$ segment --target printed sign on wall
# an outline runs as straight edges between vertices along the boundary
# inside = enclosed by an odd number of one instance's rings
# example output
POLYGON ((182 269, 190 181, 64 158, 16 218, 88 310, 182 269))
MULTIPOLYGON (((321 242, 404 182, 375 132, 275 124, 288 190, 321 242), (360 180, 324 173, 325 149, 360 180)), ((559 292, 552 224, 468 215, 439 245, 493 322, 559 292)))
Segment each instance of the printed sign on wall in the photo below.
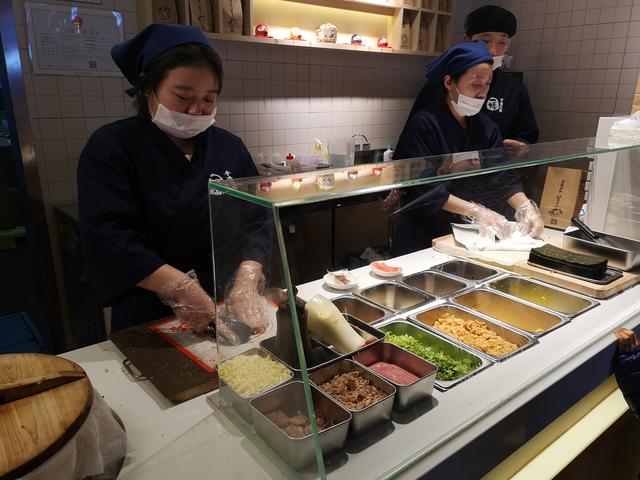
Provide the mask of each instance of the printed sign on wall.
POLYGON ((31 3, 25 3, 28 32, 29 52, 34 74, 121 76, 120 71, 111 59, 110 50, 116 44, 122 42, 124 38, 122 13, 114 11, 100 10, 74 6, 67 7, 59 5, 31 3))

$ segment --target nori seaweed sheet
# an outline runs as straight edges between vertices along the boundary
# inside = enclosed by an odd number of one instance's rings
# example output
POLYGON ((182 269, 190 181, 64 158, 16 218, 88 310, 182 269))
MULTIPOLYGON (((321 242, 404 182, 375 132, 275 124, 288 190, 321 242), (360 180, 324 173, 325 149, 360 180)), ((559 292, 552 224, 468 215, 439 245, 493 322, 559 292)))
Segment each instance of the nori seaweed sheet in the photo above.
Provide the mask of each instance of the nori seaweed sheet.
POLYGON ((529 258, 529 262, 557 270, 557 271, 569 273, 597 280, 603 279, 606 273, 608 260, 605 258, 581 254, 562 249, 549 244, 546 244, 541 247, 532 249, 529 258))

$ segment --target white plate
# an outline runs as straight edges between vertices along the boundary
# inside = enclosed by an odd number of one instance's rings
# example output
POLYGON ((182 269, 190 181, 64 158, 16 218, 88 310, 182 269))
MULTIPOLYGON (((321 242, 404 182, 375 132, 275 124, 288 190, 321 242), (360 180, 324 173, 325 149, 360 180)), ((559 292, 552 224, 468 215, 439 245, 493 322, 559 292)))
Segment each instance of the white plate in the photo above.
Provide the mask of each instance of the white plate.
POLYGON ((356 279, 352 274, 347 271, 338 271, 334 272, 328 273, 323 276, 324 282, 330 287, 337 290, 348 290, 356 287, 358 283, 356 279), (333 279, 332 274, 344 274, 350 282, 345 284, 338 282, 333 279))
POLYGON ((397 276, 402 274, 402 269, 401 265, 395 262, 391 261, 380 261, 380 263, 383 263, 390 267, 396 267, 401 269, 397 272, 389 272, 377 269, 374 265, 378 262, 372 262, 370 266, 373 273, 379 276, 388 278, 397 276))

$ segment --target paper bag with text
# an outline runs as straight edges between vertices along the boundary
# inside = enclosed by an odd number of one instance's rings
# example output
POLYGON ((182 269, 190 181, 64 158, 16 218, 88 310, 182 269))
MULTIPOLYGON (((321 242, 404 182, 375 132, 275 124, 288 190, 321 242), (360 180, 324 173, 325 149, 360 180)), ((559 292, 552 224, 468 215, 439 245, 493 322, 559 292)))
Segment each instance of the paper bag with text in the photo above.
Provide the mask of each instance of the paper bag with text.
POLYGON ((242 0, 223 0, 223 33, 228 34, 234 34, 243 35, 243 15, 242 0))
POLYGON ((189 0, 190 13, 191 19, 191 25, 200 27, 205 32, 213 32, 212 13, 212 5, 211 0, 189 0))
POLYGON ((177 8, 175 0, 152 0, 151 4, 152 6, 152 15, 153 23, 170 24, 177 24, 179 20, 177 8))
POLYGON ((549 167, 547 173, 540 205, 540 211, 546 227, 564 229, 571 224, 571 218, 578 215, 584 202, 584 190, 587 172, 582 170, 556 167, 549 167))

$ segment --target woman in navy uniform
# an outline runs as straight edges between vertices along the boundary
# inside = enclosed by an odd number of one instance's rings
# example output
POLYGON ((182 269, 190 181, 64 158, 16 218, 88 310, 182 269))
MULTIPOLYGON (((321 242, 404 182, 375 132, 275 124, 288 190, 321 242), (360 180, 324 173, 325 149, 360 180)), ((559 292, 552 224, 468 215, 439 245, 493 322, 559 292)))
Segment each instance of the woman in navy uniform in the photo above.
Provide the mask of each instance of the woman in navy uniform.
MULTIPOLYGON (((502 67, 502 60, 507 51, 510 39, 516 33, 517 23, 515 16, 506 9, 496 6, 487 5, 473 11, 465 18, 465 41, 479 40, 484 42, 493 58, 493 77, 482 112, 489 116, 498 126, 505 146, 510 147, 518 147, 537 142, 539 138, 539 130, 536 122, 528 92, 521 80, 502 67)), ((423 87, 416 100, 406 123, 418 112, 436 101, 440 85, 427 82, 423 87)))
POLYGON ((614 359, 614 372, 619 387, 630 408, 637 417, 640 417, 640 348, 637 337, 634 331, 626 328, 618 328, 613 332, 617 340, 617 350, 614 359))
MULTIPOLYGON (((420 176, 428 177, 484 167, 504 161, 503 155, 480 155, 478 151, 503 147, 503 143, 498 126, 480 111, 485 100, 492 80, 492 57, 483 42, 473 41, 454 46, 428 64, 427 75, 430 85, 440 85, 439 101, 422 110, 411 119, 401 135, 393 159, 425 157, 447 154, 453 155, 433 159, 420 176)), ((480 225, 482 231, 490 227, 501 239, 510 235, 510 227, 505 217, 498 212, 510 207, 514 208, 523 234, 540 235, 543 227, 537 208, 524 194, 517 175, 513 172, 504 172, 450 181, 445 181, 406 190, 402 200, 404 211, 397 216, 394 228, 393 249, 395 256, 430 247, 432 239, 451 232, 450 222, 460 221, 460 215, 480 225)))
MULTIPOLYGON (((112 47, 113 60, 134 87, 126 92, 135 97, 138 115, 102 126, 91 136, 80 157, 78 169, 78 184, 81 234, 88 275, 101 306, 112 305, 112 330, 117 330, 174 313, 197 331, 204 331, 214 317, 215 307, 208 293, 213 293, 210 223, 207 184, 211 174, 224 178, 255 177, 258 173, 248 151, 238 137, 214 125, 217 99, 223 84, 223 70, 220 58, 199 28, 174 25, 151 25, 130 40, 112 47)), ((216 250, 230 268, 216 270, 216 288, 220 289, 233 278, 233 285, 226 300, 228 305, 235 304, 238 318, 247 323, 256 334, 266 328, 259 316, 253 315, 271 247, 270 230, 262 212, 240 207, 236 201, 228 206, 237 209, 235 227, 226 222, 224 231, 215 232, 216 250)))

